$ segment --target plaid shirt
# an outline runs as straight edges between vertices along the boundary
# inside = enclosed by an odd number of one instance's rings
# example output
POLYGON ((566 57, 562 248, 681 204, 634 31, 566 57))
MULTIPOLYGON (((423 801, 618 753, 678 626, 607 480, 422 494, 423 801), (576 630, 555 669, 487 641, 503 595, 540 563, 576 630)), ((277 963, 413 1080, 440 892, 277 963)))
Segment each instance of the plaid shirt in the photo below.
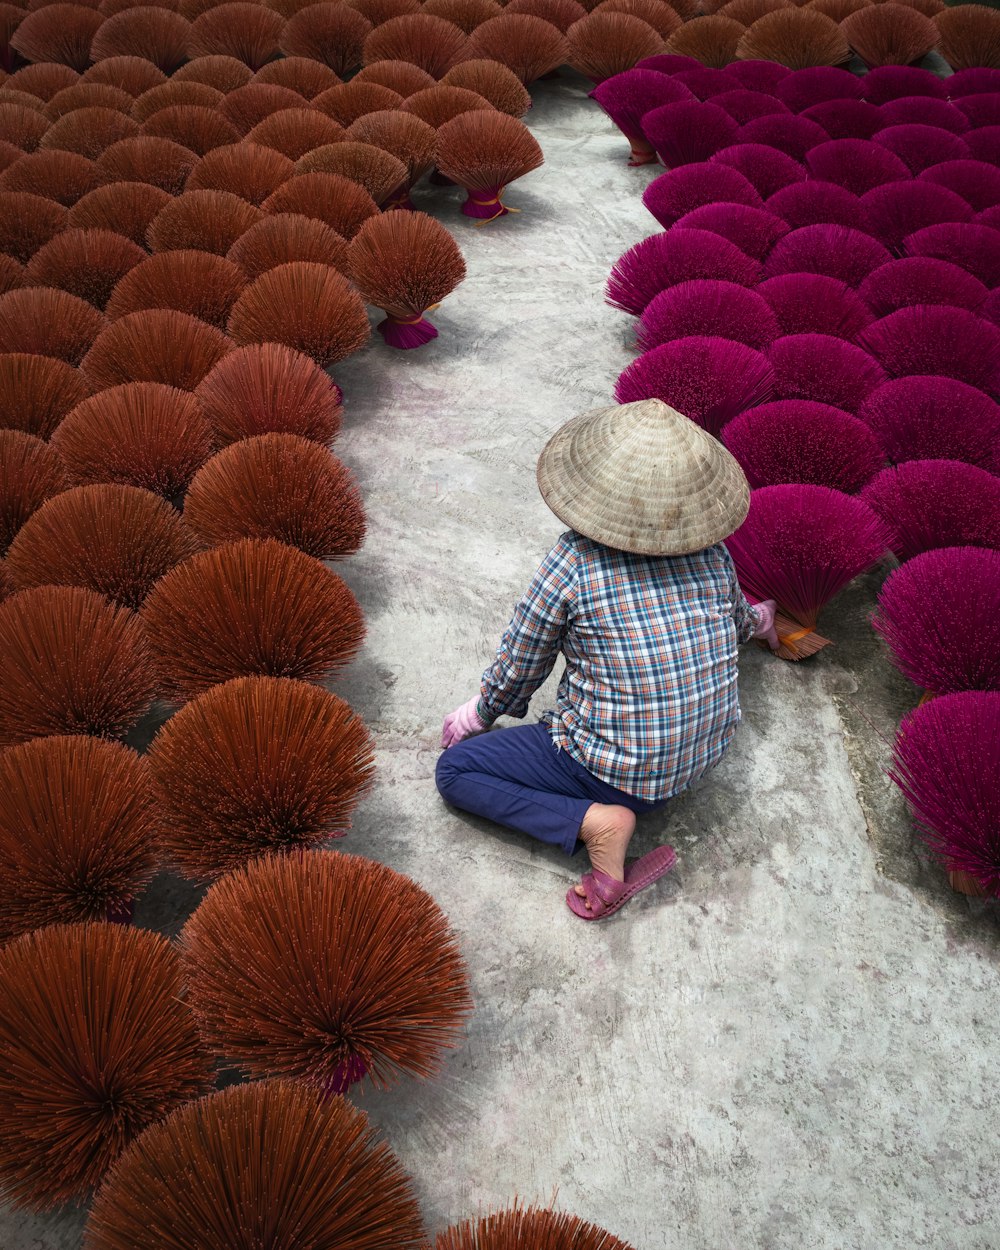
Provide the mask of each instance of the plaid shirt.
POLYGON ((721 544, 684 557, 645 557, 612 549, 567 531, 543 561, 504 634, 493 663, 483 675, 478 713, 487 725, 502 715, 524 718, 531 696, 551 671, 561 651, 567 664, 559 685, 556 709, 542 715, 556 744, 603 781, 643 801, 658 802, 682 791, 722 759, 740 719, 737 685, 737 644, 752 637, 758 619, 740 590, 730 556, 721 544))

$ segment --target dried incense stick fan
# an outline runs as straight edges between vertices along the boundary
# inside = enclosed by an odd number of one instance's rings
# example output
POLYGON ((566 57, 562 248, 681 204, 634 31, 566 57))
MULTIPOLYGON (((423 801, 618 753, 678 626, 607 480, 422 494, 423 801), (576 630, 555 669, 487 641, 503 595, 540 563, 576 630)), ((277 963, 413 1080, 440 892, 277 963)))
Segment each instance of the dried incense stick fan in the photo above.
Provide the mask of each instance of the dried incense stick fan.
POLYGON ((777 656, 789 660, 801 660, 823 648, 831 641, 815 632, 820 611, 851 580, 882 557, 891 543, 891 531, 870 508, 859 499, 826 487, 795 484, 764 487, 752 493, 750 511, 744 524, 726 542, 745 593, 753 600, 776 599, 779 609, 776 624, 781 645, 777 656))

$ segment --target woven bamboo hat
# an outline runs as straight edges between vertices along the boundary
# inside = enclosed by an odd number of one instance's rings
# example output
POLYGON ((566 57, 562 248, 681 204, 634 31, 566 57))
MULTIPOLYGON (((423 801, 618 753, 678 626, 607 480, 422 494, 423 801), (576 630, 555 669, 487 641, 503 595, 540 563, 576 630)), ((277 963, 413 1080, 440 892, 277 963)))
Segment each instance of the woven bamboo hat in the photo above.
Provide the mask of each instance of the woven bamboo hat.
POLYGON ((561 521, 588 538, 617 549, 644 555, 679 555, 694 552, 722 541, 739 527, 748 513, 750 488, 740 465, 722 444, 695 423, 656 398, 592 410, 567 422, 552 436, 539 457, 536 477, 543 499, 561 521))

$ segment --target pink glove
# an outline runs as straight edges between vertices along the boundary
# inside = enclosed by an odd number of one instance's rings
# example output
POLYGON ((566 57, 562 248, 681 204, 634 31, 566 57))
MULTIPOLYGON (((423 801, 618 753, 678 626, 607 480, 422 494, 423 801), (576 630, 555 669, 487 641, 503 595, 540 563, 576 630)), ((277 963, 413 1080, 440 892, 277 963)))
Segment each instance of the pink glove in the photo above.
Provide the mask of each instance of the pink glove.
POLYGON ((441 743, 443 748, 447 748, 471 736, 485 731, 488 727, 480 718, 477 711, 479 696, 477 695, 444 718, 441 743))
POLYGON ((752 637, 766 640, 772 650, 779 650, 780 644, 775 625, 776 600, 764 600, 754 606, 754 610, 757 615, 759 623, 752 637))

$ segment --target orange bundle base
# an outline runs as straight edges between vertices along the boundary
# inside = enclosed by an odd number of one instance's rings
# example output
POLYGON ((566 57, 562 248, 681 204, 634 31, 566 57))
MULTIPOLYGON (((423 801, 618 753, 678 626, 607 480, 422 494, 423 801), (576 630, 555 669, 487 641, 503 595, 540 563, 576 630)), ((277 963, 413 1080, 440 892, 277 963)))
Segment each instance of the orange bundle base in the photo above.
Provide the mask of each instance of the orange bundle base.
POLYGON ((987 897, 987 892, 971 874, 961 870, 949 870, 948 875, 949 883, 953 891, 975 897, 987 897))
MULTIPOLYGON (((779 658, 790 661, 800 661, 816 653, 828 645, 832 645, 830 640, 818 634, 812 626, 803 626, 793 618, 778 611, 775 615, 775 625, 780 645, 773 653, 779 658)), ((762 642, 762 646, 767 646, 767 642, 762 642)))

